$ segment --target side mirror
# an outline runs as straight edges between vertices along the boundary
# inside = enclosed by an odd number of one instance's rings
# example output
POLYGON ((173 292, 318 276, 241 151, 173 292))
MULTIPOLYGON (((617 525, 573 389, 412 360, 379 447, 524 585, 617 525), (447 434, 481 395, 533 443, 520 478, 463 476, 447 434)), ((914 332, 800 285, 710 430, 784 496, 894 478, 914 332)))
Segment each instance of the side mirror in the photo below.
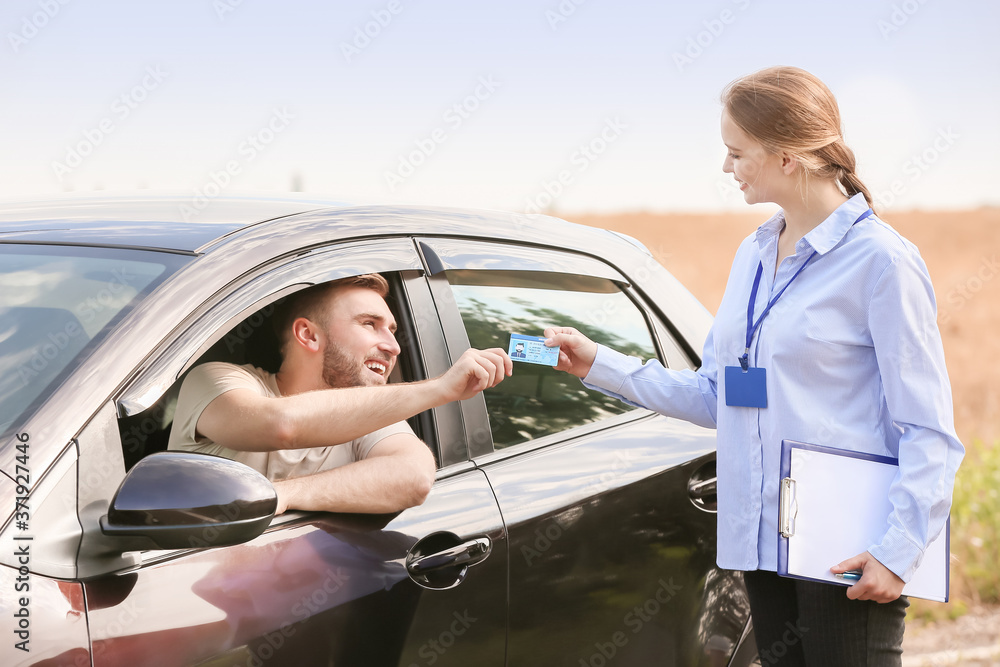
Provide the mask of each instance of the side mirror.
POLYGON ((277 507, 277 496, 271 483, 260 473, 236 461, 212 455, 169 451, 151 455, 141 460, 129 471, 112 499, 108 513, 100 519, 101 531, 108 536, 124 539, 125 550, 215 547, 237 544, 254 539, 266 529, 277 507))

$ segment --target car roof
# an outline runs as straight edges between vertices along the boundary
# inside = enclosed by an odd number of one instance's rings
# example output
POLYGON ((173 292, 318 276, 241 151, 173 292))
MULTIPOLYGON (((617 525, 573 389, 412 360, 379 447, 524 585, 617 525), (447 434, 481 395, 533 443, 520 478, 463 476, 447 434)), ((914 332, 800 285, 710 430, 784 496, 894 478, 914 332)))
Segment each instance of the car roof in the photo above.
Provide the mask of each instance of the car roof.
POLYGON ((317 199, 250 196, 207 199, 177 195, 77 196, 56 196, 33 200, 0 201, 0 242, 68 243, 82 245, 119 246, 191 252, 242 228, 271 219, 318 209, 345 206, 343 202, 317 199))
MULTIPOLYGON (((305 197, 227 196, 208 199, 182 195, 57 196, 34 200, 0 201, 0 243, 30 243, 122 247, 199 254, 228 241, 244 238, 251 227, 259 226, 251 236, 256 240, 264 240, 272 233, 284 236, 297 227, 270 230, 266 222, 298 214, 318 212, 347 214, 339 225, 325 227, 326 237, 370 235, 373 219, 378 218, 383 233, 445 233, 471 236, 516 239, 529 228, 534 241, 559 245, 572 240, 597 249, 612 236, 636 246, 648 254, 648 250, 636 240, 621 234, 576 224, 548 216, 484 210, 384 204, 365 206, 328 199, 305 197)), ((295 219, 307 226, 313 215, 295 219)))

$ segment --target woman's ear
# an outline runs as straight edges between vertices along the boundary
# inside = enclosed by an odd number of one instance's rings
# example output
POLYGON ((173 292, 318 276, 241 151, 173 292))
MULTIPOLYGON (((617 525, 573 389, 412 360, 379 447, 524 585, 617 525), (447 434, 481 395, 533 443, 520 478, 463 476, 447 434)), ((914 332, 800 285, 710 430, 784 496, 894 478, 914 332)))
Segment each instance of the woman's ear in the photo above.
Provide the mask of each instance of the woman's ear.
POLYGON ((781 168, 783 173, 790 176, 794 173, 800 162, 793 156, 785 152, 780 153, 781 161, 781 168))

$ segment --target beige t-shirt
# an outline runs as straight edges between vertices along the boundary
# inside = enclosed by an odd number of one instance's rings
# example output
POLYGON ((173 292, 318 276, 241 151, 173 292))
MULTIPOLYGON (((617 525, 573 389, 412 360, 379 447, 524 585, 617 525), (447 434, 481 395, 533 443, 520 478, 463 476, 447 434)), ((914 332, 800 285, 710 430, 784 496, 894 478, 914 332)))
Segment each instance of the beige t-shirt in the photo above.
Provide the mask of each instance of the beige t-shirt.
POLYGON ((399 433, 414 433, 406 422, 399 422, 344 444, 312 448, 280 450, 268 452, 242 451, 226 448, 202 436, 196 438, 196 426, 202 412, 215 398, 230 390, 243 388, 253 390, 266 397, 281 397, 274 375, 251 365, 239 366, 223 362, 208 362, 193 368, 183 382, 179 395, 167 449, 218 455, 241 462, 259 471, 272 481, 308 475, 348 464, 366 458, 374 446, 384 438, 399 433))

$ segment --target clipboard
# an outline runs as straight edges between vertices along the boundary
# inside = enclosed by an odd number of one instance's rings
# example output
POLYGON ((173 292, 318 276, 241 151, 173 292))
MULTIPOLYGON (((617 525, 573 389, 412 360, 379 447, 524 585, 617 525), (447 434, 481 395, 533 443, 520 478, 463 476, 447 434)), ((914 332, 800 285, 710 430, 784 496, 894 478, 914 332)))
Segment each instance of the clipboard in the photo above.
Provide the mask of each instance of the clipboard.
MULTIPOLYGON (((837 578, 828 570, 831 566, 865 551, 873 544, 878 543, 888 527, 888 517, 893 509, 888 497, 889 488, 898 472, 898 459, 793 441, 785 439, 782 443, 779 497, 778 574, 787 577, 845 585, 851 584, 837 578)), ((925 550, 921 563, 901 592, 905 595, 943 602, 949 599, 950 573, 950 518, 944 528, 925 550)))

